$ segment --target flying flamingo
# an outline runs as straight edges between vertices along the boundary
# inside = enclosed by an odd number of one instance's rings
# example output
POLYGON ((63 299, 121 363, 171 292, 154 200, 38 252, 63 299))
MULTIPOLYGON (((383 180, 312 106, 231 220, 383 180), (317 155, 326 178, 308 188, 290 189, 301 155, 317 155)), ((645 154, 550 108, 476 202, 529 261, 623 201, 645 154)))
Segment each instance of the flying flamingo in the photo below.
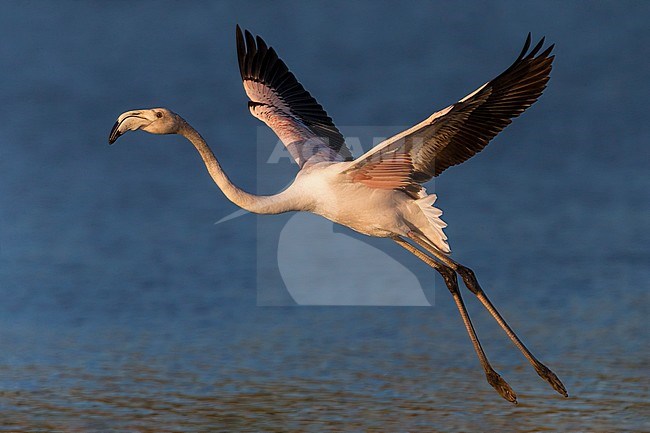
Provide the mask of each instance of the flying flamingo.
POLYGON ((199 152, 211 177, 228 199, 245 210, 260 214, 276 214, 291 211, 305 211, 314 213, 366 235, 391 239, 440 273, 453 298, 489 383, 505 399, 516 404, 516 395, 509 385, 491 366, 481 346, 463 302, 457 280, 458 274, 470 292, 475 295, 543 379, 564 397, 568 395, 562 381, 527 349, 490 301, 478 282, 472 270, 451 258, 440 210, 433 206, 437 195, 427 193, 422 185, 448 168, 463 162, 482 150, 490 140, 539 98, 547 84, 552 66, 552 45, 540 53, 544 43, 544 37, 529 52, 531 37, 529 33, 521 53, 508 69, 458 102, 433 114, 422 122, 386 140, 354 160, 340 133, 322 107, 300 83, 275 52, 261 38, 236 27, 236 39, 239 67, 251 114, 264 122, 276 133, 300 168, 292 184, 280 193, 268 196, 253 195, 240 189, 231 182, 202 136, 179 115, 165 108, 157 108, 128 111, 120 115, 109 136, 110 145, 127 131, 140 129, 153 134, 179 134, 191 142, 199 152))

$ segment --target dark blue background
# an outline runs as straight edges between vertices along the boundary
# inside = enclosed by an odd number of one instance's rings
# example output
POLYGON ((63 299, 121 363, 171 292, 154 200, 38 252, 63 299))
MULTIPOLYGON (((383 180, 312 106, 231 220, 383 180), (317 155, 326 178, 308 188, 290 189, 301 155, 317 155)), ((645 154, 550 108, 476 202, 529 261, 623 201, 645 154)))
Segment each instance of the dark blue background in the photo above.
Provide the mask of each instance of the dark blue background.
POLYGON ((417 2, 403 4, 323 2, 233 3, 144 1, 140 2, 1 2, 0 13, 0 429, 176 431, 207 430, 342 430, 589 431, 647 430, 648 293, 650 252, 649 132, 647 116, 650 3, 644 2, 417 2), (247 190, 256 191, 256 120, 249 115, 236 64, 234 29, 237 23, 264 36, 339 125, 411 125, 468 93, 510 65, 529 31, 557 43, 553 76, 543 98, 474 159, 445 173, 435 184, 456 259, 473 267, 496 304, 529 346, 562 377, 572 397, 565 401, 542 383, 477 303, 466 297, 489 357, 520 395, 519 407, 508 406, 486 383, 452 303, 440 289, 433 308, 257 308, 256 225, 253 215, 216 226, 212 223, 235 210, 209 179, 194 149, 180 138, 131 134, 109 149, 106 138, 118 114, 128 109, 165 105, 182 114, 208 139, 233 181, 247 190))

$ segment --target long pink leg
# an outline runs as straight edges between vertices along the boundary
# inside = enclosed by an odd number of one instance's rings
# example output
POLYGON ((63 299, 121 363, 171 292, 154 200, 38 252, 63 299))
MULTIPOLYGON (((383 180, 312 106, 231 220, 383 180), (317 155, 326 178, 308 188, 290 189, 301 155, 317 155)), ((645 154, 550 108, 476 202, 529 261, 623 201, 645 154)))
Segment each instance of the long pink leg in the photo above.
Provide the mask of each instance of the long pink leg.
POLYGON ((393 237, 394 241, 433 268, 441 274, 448 288, 452 295, 479 360, 485 372, 488 383, 505 399, 516 404, 516 394, 508 384, 491 366, 477 336, 468 314, 458 287, 457 277, 453 269, 445 265, 438 262, 400 237, 393 237))
POLYGON ((535 369, 539 376, 545 380, 559 393, 565 397, 569 397, 566 389, 556 374, 538 360, 528 349, 522 342, 508 324, 491 302, 481 287, 472 270, 456 262, 430 244, 427 239, 417 233, 411 232, 408 237, 440 261, 460 275, 463 280, 465 285, 479 300, 492 316, 514 344, 535 369))

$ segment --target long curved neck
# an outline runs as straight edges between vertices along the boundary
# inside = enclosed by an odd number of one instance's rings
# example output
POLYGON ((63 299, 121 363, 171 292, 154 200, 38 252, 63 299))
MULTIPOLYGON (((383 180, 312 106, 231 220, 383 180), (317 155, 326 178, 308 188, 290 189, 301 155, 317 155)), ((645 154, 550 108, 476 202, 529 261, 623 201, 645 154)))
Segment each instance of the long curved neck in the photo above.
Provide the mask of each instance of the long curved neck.
POLYGON ((214 154, 200 134, 190 125, 184 120, 178 133, 190 141, 195 147, 201 156, 211 177, 227 198, 235 204, 244 209, 251 212, 261 214, 275 214, 295 210, 286 194, 281 193, 276 195, 266 196, 260 196, 249 193, 235 186, 224 172, 214 154))

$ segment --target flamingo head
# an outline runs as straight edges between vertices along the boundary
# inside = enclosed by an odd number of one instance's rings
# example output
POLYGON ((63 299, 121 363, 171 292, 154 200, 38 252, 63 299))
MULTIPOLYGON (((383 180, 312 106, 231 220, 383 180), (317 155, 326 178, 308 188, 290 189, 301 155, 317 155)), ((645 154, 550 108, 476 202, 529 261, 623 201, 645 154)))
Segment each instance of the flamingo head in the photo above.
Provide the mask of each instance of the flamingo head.
POLYGON ((154 108, 152 109, 145 109, 128 111, 121 114, 113 127, 109 136, 109 144, 113 144, 119 137, 128 131, 140 129, 149 133, 156 134, 174 134, 178 133, 183 123, 182 118, 170 110, 165 108, 154 108))

